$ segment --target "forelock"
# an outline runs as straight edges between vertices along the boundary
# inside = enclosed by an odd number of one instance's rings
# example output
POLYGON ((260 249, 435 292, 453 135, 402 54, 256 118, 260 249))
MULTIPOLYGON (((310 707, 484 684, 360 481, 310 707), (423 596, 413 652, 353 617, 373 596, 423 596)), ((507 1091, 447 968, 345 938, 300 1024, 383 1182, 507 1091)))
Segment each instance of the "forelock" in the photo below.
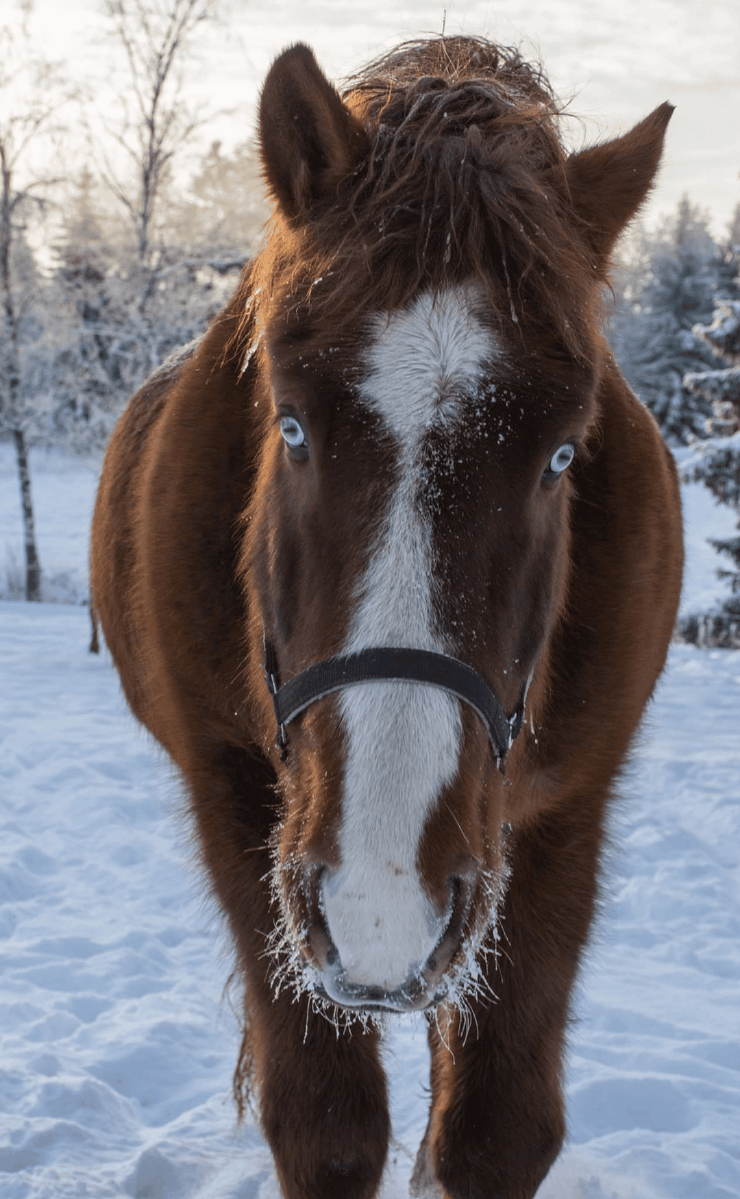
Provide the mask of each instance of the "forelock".
POLYGON ((406 307, 420 292, 475 282, 495 310, 522 330, 534 321, 549 329, 573 356, 586 361, 591 353, 598 282, 564 189, 566 157, 558 129, 559 106, 541 69, 525 62, 517 53, 478 39, 444 38, 403 46, 350 79, 343 97, 370 134, 371 151, 331 206, 303 228, 291 228, 276 215, 255 271, 273 313, 303 307, 316 321, 329 320, 339 333, 365 313, 406 307))

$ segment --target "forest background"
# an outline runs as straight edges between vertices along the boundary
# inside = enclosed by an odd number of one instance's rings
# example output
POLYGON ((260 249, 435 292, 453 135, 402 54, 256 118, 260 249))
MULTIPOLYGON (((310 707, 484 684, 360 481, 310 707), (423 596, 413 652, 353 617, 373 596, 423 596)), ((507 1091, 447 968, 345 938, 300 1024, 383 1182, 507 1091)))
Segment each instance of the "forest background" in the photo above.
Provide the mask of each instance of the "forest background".
MULTIPOLYGON (((211 0, 102 0, 90 36, 98 68, 115 80, 115 102, 45 51, 37 34, 39 10, 27 1, 4 6, 0 23, 0 296, 3 326, 0 347, 0 440, 12 444, 21 498, 23 556, 0 545, 0 598, 85 600, 86 595, 61 593, 47 581, 36 543, 31 449, 38 446, 99 460, 113 425, 132 393, 167 354, 199 334, 232 293, 242 266, 258 246, 266 212, 254 143, 249 138, 225 143, 220 134, 232 114, 209 104, 207 91, 186 88, 188 76, 205 74, 203 30, 226 39, 236 6, 218 8, 211 0)), ((684 193, 670 212, 638 221, 622 244, 614 275, 608 334, 623 371, 675 450, 685 478, 700 480, 740 519, 740 202, 719 229, 711 212, 684 193)), ((725 587, 708 609, 684 614, 678 635, 695 643, 740 647, 740 524, 733 535, 714 538, 725 587)), ((242 113, 237 125, 250 132, 242 113)))

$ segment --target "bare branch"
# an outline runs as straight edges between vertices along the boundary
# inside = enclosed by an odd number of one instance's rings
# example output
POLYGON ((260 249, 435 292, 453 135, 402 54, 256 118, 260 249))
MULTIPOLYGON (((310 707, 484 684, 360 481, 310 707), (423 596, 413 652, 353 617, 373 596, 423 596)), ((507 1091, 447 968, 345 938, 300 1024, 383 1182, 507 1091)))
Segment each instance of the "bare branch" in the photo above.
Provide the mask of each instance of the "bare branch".
MULTIPOLYGON (((140 263, 145 272, 154 269, 151 261, 153 224, 168 166, 185 143, 204 121, 188 111, 181 97, 181 84, 175 73, 176 67, 184 55, 195 26, 212 14, 212 0, 106 0, 106 8, 112 22, 114 35, 123 49, 127 61, 136 117, 135 126, 128 123, 114 136, 135 164, 137 179, 135 200, 132 187, 116 177, 108 162, 103 177, 128 214, 136 230, 140 263)), ((141 304, 145 305, 152 290, 151 277, 144 288, 141 304)))

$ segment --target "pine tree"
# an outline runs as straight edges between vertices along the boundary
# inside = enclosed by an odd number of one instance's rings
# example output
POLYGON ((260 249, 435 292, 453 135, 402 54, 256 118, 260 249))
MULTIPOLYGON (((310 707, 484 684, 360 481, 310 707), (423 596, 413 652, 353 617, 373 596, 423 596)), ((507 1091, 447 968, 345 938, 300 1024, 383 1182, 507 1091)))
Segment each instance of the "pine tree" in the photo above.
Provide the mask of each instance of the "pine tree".
POLYGON ((691 471, 691 478, 702 481, 715 496, 738 514, 738 533, 731 538, 710 540, 718 552, 731 561, 731 569, 718 569, 718 575, 729 580, 731 595, 721 603, 719 611, 701 617, 692 616, 684 624, 683 633, 689 641, 740 648, 740 203, 730 224, 728 240, 724 250, 720 280, 712 322, 705 326, 697 326, 695 332, 710 348, 722 365, 717 369, 687 375, 683 381, 686 395, 696 395, 712 405, 713 416, 709 424, 711 440, 699 450, 698 461, 691 471))
POLYGON ((693 333, 694 326, 711 320, 720 262, 719 253, 709 231, 709 217, 684 194, 674 213, 653 233, 639 227, 628 246, 628 256, 616 278, 618 305, 610 328, 610 340, 625 377, 655 417, 667 440, 684 444, 694 436, 706 435, 705 423, 712 414, 711 402, 703 396, 682 391, 683 375, 709 366, 713 360, 710 348, 693 333))

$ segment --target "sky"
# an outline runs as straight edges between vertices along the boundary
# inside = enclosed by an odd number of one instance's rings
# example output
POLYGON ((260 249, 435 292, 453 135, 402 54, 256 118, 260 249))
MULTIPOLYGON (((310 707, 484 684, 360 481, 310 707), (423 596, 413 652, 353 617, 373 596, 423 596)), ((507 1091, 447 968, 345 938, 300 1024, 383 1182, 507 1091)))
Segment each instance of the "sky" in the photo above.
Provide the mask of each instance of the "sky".
MULTIPOLYGON (((683 192, 712 213, 714 232, 720 235, 740 197, 740 6, 736 0, 619 0, 521 0, 499 5, 483 0, 351 0, 220 0, 221 21, 200 29, 198 47, 188 67, 186 90, 202 109, 229 110, 202 132, 207 141, 219 137, 227 148, 253 135, 258 89, 274 56, 294 41, 308 41, 328 75, 336 81, 399 40, 438 32, 481 34, 508 44, 522 44, 525 51, 542 59, 559 96, 572 98, 571 111, 585 119, 571 128, 576 143, 619 135, 666 99, 675 105, 661 177, 647 214, 650 221, 673 208, 683 192)), ((127 80, 111 69, 111 46, 105 36, 102 0, 36 0, 32 28, 37 46, 51 57, 63 60, 71 77, 90 86, 101 108, 113 111, 127 80)), ((0 0, 0 10, 11 16, 14 0, 0 0)))

